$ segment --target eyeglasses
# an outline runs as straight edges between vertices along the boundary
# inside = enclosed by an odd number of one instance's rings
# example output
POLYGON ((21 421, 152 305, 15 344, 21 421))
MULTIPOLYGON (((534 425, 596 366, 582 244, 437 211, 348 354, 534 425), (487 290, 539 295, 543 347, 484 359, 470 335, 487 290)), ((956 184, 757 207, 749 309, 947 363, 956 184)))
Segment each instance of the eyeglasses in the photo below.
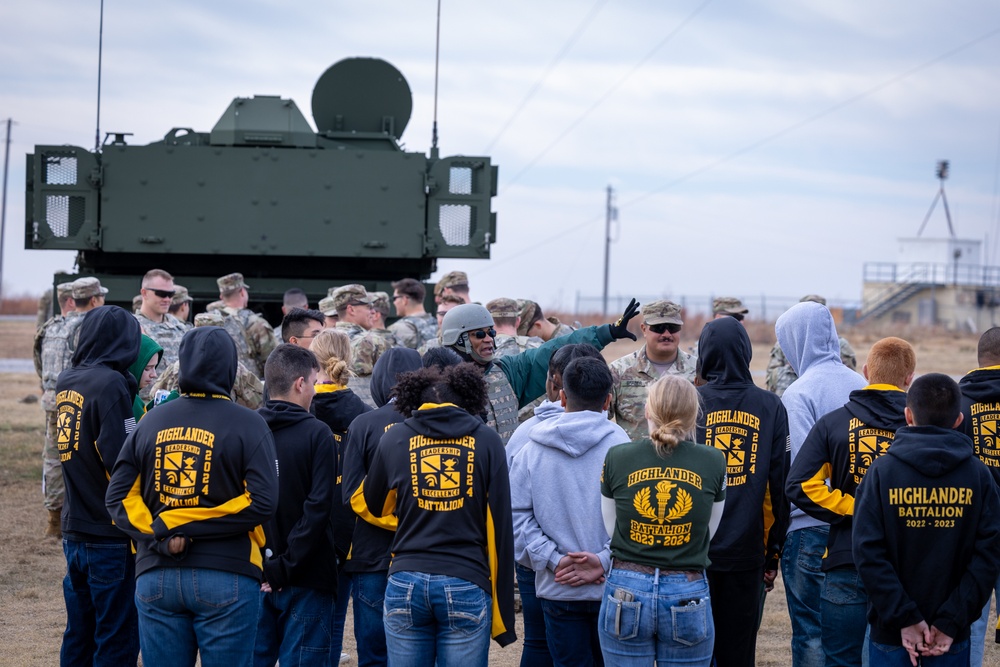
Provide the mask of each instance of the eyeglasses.
POLYGON ((650 330, 657 334, 662 334, 666 332, 673 334, 677 333, 681 330, 682 326, 677 324, 669 323, 660 323, 662 324, 646 325, 650 330))
POLYGON ((400 299, 406 298, 406 296, 404 295, 394 295, 392 298, 393 301, 400 299))
POLYGON ((314 338, 321 332, 314 332, 313 334, 307 335, 291 336, 291 338, 304 339, 309 339, 314 338))
POLYGON ((157 297, 162 298, 172 298, 176 294, 176 290, 163 290, 159 289, 143 288, 154 293, 157 297))
POLYGON ((495 339, 496 335, 496 330, 492 327, 487 330, 479 330, 468 332, 470 336, 472 336, 477 339, 481 340, 488 336, 495 339))

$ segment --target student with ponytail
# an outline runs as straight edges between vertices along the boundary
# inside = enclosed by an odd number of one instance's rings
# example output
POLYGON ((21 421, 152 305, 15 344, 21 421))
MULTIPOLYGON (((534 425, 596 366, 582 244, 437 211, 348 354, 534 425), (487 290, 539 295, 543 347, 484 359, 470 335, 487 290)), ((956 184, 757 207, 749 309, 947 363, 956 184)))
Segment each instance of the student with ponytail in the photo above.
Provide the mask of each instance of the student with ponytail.
POLYGON ((666 375, 649 385, 645 414, 651 436, 615 447, 606 454, 601 483, 603 516, 611 538, 612 568, 607 578, 599 618, 599 636, 605 664, 621 666, 662 665, 711 665, 715 633, 706 573, 710 540, 721 519, 726 493, 726 461, 721 451, 693 443, 700 402, 695 386, 681 376, 666 375))

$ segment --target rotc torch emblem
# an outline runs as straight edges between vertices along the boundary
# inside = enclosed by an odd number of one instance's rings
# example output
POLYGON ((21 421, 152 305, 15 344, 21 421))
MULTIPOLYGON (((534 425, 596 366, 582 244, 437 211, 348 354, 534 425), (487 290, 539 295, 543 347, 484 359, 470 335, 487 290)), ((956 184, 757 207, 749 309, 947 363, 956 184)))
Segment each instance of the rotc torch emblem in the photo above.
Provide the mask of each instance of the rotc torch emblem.
POLYGON ((664 480, 657 483, 655 487, 655 509, 651 503, 651 487, 645 487, 639 490, 634 497, 633 504, 639 514, 660 524, 672 522, 685 516, 692 508, 692 499, 689 493, 683 489, 677 489, 676 495, 673 506, 669 508, 673 490, 677 488, 677 484, 664 480))

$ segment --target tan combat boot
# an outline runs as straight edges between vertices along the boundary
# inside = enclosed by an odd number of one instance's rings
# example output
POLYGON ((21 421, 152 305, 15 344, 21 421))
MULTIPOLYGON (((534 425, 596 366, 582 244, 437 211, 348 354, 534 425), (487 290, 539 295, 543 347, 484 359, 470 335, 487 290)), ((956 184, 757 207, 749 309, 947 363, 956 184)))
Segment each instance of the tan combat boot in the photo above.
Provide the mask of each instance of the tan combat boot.
POLYGON ((49 516, 48 522, 44 534, 47 537, 61 537, 61 510, 48 510, 49 516))

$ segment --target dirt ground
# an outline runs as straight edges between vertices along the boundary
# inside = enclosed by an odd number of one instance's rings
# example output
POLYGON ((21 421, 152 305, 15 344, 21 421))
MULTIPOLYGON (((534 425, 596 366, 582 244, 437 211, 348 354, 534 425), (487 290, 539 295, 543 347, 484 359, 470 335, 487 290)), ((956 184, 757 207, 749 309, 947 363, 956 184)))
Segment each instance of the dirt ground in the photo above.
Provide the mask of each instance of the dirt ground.
MULTIPOLYGON (((43 411, 37 402, 27 403, 24 398, 38 395, 38 378, 31 373, 0 373, 0 525, 6 526, 0 546, 0 632, 7 647, 0 657, 0 664, 18 666, 56 664, 65 618, 60 584, 65 565, 59 542, 41 537, 45 515, 40 490, 43 411)), ((958 376, 975 367, 976 338, 969 336, 936 335, 918 338, 914 336, 919 373, 935 371, 958 376)), ((790 664, 790 626, 780 576, 775 591, 768 596, 758 642, 757 665, 783 667, 790 664)), ((29 358, 34 326, 32 322, 0 321, 0 358, 29 358)), ((491 647, 490 666, 513 667, 519 664, 521 648, 519 642, 505 648, 491 647)), ((771 343, 755 343, 752 368, 759 385, 762 381, 771 343)), ((877 335, 848 335, 858 354, 860 367, 877 335)), ((989 642, 985 666, 1000 667, 1000 646, 989 642)), ((612 360, 636 347, 629 343, 617 343, 606 350, 605 356, 612 360)), ((356 656, 354 639, 349 631, 345 637, 345 651, 356 656)), ((522 636, 521 619, 518 615, 517 636, 522 636)), ((684 341, 685 346, 693 344, 693 339, 684 341)), ((350 615, 347 628, 353 627, 350 615)))

